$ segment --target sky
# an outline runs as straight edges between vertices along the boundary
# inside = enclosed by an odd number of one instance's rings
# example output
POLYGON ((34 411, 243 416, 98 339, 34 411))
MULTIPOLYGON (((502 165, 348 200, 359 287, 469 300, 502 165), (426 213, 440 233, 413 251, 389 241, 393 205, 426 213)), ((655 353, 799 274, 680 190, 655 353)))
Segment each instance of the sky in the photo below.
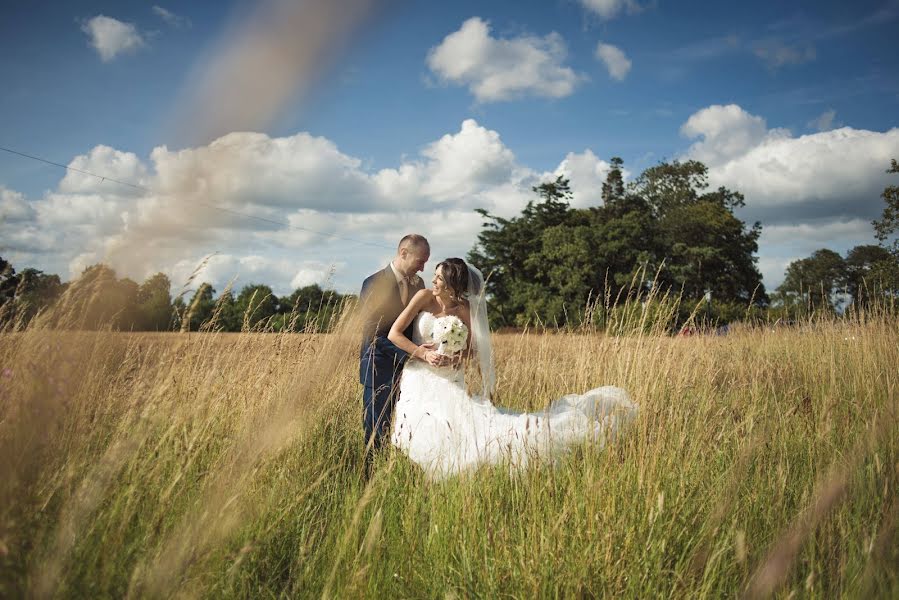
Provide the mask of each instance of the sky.
POLYGON ((483 225, 477 207, 503 217, 516 216, 534 195, 531 187, 560 174, 570 178, 576 207, 597 206, 611 157, 622 157, 629 180, 659 161, 697 159, 708 165, 711 186, 723 185, 746 195, 740 218, 762 223, 758 265, 768 289, 777 288, 789 263, 825 246, 842 253, 858 244, 875 243, 871 221, 880 216, 890 160, 899 156, 899 0, 734 3, 657 0, 552 0, 511 2, 335 0, 236 2, 133 1, 9 2, 0 1, 0 146, 71 167, 71 171, 0 150, 0 254, 18 269, 33 267, 69 279, 101 261, 139 282, 162 270, 179 290, 196 270, 217 289, 265 282, 281 295, 312 282, 344 292, 357 292, 365 276, 387 265, 402 234, 420 232, 431 241, 432 258, 423 275, 429 279, 439 259, 467 254, 483 225))

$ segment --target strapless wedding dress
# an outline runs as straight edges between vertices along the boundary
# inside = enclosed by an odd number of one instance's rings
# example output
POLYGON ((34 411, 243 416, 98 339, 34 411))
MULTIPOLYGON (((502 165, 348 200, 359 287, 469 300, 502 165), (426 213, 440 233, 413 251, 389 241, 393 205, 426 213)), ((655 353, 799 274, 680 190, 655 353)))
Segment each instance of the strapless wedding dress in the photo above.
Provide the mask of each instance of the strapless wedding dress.
MULTIPOLYGON (((621 427, 636 417, 638 409, 622 388, 611 386, 599 387, 580 394, 567 395, 554 401, 542 412, 525 413, 495 407, 487 398, 468 395, 462 369, 436 368, 420 360, 408 360, 401 378, 399 398, 395 407, 391 438, 392 443, 402 450, 432 478, 442 478, 487 464, 507 461, 512 468, 524 467, 529 460, 554 457, 576 444, 591 440, 599 447, 617 434, 621 427)), ((413 341, 418 344, 431 341, 435 316, 423 311, 413 321, 413 341)))

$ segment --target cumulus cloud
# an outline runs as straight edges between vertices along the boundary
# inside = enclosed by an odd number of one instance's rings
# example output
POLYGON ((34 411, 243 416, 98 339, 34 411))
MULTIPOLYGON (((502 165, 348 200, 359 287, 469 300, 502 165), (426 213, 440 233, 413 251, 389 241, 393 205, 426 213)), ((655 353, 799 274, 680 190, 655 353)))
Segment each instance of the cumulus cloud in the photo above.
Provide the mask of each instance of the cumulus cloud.
MULTIPOLYGON (((430 237, 435 257, 462 256, 471 248, 483 221, 473 208, 482 208, 501 216, 515 216, 533 196, 531 187, 555 174, 542 174, 520 164, 497 132, 466 119, 458 130, 424 145, 420 153, 394 167, 375 171, 365 168, 361 160, 344 153, 330 140, 304 133, 278 138, 256 133, 232 133, 203 146, 174 151, 163 146, 154 149, 146 162, 133 154, 101 145, 71 160, 69 167, 141 185, 141 191, 70 170, 55 189, 32 201, 8 189, 2 205, 23 222, 0 221, 0 236, 14 246, 18 263, 35 264, 64 276, 76 276, 86 267, 102 260, 138 282, 160 270, 170 274, 177 288, 206 256, 213 255, 201 276, 221 290, 233 276, 239 276, 241 285, 260 280, 282 291, 328 278, 341 290, 353 290, 366 272, 388 261, 401 235, 418 231, 430 237), (14 231, 30 231, 29 236, 13 236, 14 231), (25 202, 34 210, 25 212, 25 202)), ((593 185, 607 164, 588 150, 581 155, 570 154, 559 167, 570 173, 577 197, 592 198, 580 188, 593 185)))
POLYGON ((834 109, 829 109, 814 119, 813 119, 806 124, 808 128, 821 132, 831 130, 836 126, 835 122, 836 112, 834 109))
POLYGON ((623 80, 631 68, 632 64, 623 51, 619 48, 613 45, 599 42, 596 49, 595 54, 597 59, 603 62, 610 76, 619 81, 623 80))
POLYGON ((865 219, 851 219, 845 220, 839 219, 834 221, 826 222, 811 221, 803 223, 770 225, 764 229, 761 238, 761 243, 768 245, 779 245, 800 243, 799 252, 803 257, 835 240, 852 239, 863 237, 873 237, 873 229, 870 221, 865 219))
MULTIPOLYGON (((0 240, 16 267, 33 266, 68 277, 101 260, 138 282, 158 271, 169 273, 177 288, 206 256, 215 254, 202 276, 220 290, 236 275, 240 285, 263 281, 283 294, 300 284, 332 282, 340 291, 356 291, 362 278, 388 262, 401 235, 411 232, 424 233, 431 241, 434 259, 467 254, 481 229, 482 219, 473 209, 482 208, 501 217, 515 216, 534 195, 530 187, 563 174, 571 180, 575 207, 597 206, 610 163, 589 149, 566 154, 553 172, 540 172, 521 164, 498 132, 466 119, 458 129, 423 145, 420 152, 387 169, 373 170, 328 139, 303 132, 280 138, 257 133, 233 133, 201 146, 179 150, 157 147, 145 158, 102 145, 72 159, 70 167, 139 183, 143 191, 69 172, 54 189, 35 199, 0 187, 0 240)), ((880 193, 889 180, 885 170, 891 157, 899 155, 899 129, 880 133, 846 128, 796 137, 788 131, 769 128, 764 119, 735 105, 706 107, 692 115, 680 129, 693 143, 681 158, 700 158, 709 165, 711 185, 722 185, 744 192, 747 204, 740 217, 763 222, 760 263, 769 288, 778 285, 784 265, 825 245, 841 252, 858 243, 872 243, 869 221, 881 211, 880 193)))
POLYGON ((778 40, 764 40, 756 43, 753 49, 754 54, 764 62, 770 69, 776 69, 786 66, 793 66, 800 65, 815 60, 816 56, 816 51, 814 47, 810 45, 804 46, 792 45, 788 45, 778 40))
POLYGON ((7 222, 18 222, 31 220, 35 214, 34 210, 23 194, 6 188, 0 184, 0 223, 7 222))
POLYGON ((447 35, 441 43, 429 51, 426 64, 443 82, 466 86, 479 102, 505 101, 526 96, 561 98, 572 94, 584 77, 563 64, 568 53, 562 36, 554 32, 542 37, 527 35, 506 39, 492 37, 489 24, 477 16, 464 21, 459 30, 447 35))
MULTIPOLYGON (((550 177, 543 177, 544 180, 561 175, 570 180, 572 189, 575 193, 572 205, 578 208, 602 205, 601 196, 602 186, 611 168, 610 164, 596 156, 592 150, 588 149, 580 153, 568 153, 550 177)), ((626 180, 629 176, 629 172, 623 171, 626 180)))
POLYGON ((635 0, 580 0, 581 5, 589 11, 597 15, 602 19, 607 20, 614 18, 625 11, 632 14, 640 11, 642 8, 635 0))
POLYGON ((797 137, 783 129, 769 129, 764 119, 749 113, 737 105, 707 107, 692 115, 680 130, 684 136, 698 139, 682 158, 696 158, 708 164, 710 185, 722 185, 742 192, 747 202, 740 215, 751 221, 760 220, 763 226, 763 235, 760 241, 760 260, 768 287, 776 286, 783 277, 782 268, 792 260, 805 257, 818 248, 827 246, 841 253, 856 244, 874 243, 870 221, 878 216, 882 208, 880 194, 889 181, 885 169, 899 152, 899 129, 877 132, 846 127, 797 137))
POLYGON ((688 152, 689 156, 708 164, 717 164, 743 154, 760 143, 768 137, 776 137, 788 135, 785 130, 768 130, 765 119, 750 114, 736 104, 728 105, 713 105, 693 113, 681 128, 681 134, 688 138, 702 138, 691 146, 688 152))
POLYGON ((22 256, 30 256, 39 255, 51 249, 54 241, 51 233, 37 226, 38 213, 33 204, 23 194, 0 185, 0 240, 0 251, 7 260, 11 260, 17 268, 16 261, 22 256))
POLYGON ((430 164, 427 169, 427 181, 422 190, 428 196, 438 199, 456 199, 470 195, 483 188, 499 184, 510 179, 516 167, 514 154, 502 143, 498 132, 482 128, 475 120, 469 119, 463 122, 461 130, 456 134, 448 134, 425 148, 422 154, 429 160, 430 164))
POLYGON ((190 28, 192 25, 191 21, 186 17, 174 13, 158 5, 153 5, 152 10, 153 12, 171 27, 178 29, 190 28))
POLYGON ((734 104, 726 107, 712 106, 695 113, 682 128, 683 135, 702 138, 690 147, 686 156, 700 159, 710 167, 710 182, 739 190, 747 196, 747 211, 767 221, 832 217, 876 217, 881 203, 879 194, 888 182, 884 169, 899 151, 899 129, 880 132, 844 128, 797 137, 782 129, 767 129, 764 119, 750 114, 734 104))
POLYGON ((65 193, 93 193, 123 195, 139 195, 144 192, 139 188, 146 183, 146 169, 137 156, 133 153, 120 151, 105 145, 98 145, 85 155, 77 155, 69 164, 65 175, 59 185, 59 191, 65 193), (103 178, 98 178, 93 174, 102 173, 103 178), (125 182, 132 185, 123 185, 117 182, 125 182))
POLYGON ((82 23, 82 31, 88 35, 92 46, 98 53, 103 62, 108 62, 121 54, 135 51, 144 46, 145 42, 142 36, 133 23, 126 23, 104 15, 98 15, 82 23))

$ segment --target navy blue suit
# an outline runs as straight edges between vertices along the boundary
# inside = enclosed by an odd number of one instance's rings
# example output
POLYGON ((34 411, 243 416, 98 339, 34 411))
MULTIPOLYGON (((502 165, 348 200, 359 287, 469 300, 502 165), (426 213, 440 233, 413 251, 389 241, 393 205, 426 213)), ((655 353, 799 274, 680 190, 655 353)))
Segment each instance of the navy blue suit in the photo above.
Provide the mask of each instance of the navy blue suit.
MULTIPOLYGON (((366 445, 372 440, 372 448, 379 448, 389 434, 400 376, 408 354, 389 341, 387 337, 391 327, 405 307, 402 302, 398 282, 389 264, 385 269, 365 278, 360 295, 360 303, 363 314, 363 338, 360 353, 360 382, 363 387, 363 421, 366 445)), ((416 284, 409 287, 409 301, 418 290, 425 288, 420 277, 416 284)), ((403 332, 411 340, 412 324, 403 332)))

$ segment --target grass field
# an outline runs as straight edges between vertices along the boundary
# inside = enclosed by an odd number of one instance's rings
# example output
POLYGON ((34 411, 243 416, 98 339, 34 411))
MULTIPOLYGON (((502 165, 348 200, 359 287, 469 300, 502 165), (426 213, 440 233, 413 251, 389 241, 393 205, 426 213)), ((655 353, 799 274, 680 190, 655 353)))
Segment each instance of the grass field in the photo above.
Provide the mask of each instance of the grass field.
POLYGON ((522 332, 495 336, 499 382, 497 404, 535 410, 559 395, 610 383, 625 387, 642 410, 633 428, 603 452, 588 445, 576 449, 554 467, 537 465, 516 475, 499 466, 439 483, 430 482, 398 452, 382 453, 371 481, 362 479, 361 392, 356 380, 358 339, 351 325, 328 335, 79 333, 32 329, 0 335, 0 478, 0 597, 331 597, 490 598, 515 597, 899 597, 899 500, 899 326, 886 316, 809 322, 794 328, 732 328, 728 335, 675 338, 659 332, 612 337, 596 334, 522 332))

